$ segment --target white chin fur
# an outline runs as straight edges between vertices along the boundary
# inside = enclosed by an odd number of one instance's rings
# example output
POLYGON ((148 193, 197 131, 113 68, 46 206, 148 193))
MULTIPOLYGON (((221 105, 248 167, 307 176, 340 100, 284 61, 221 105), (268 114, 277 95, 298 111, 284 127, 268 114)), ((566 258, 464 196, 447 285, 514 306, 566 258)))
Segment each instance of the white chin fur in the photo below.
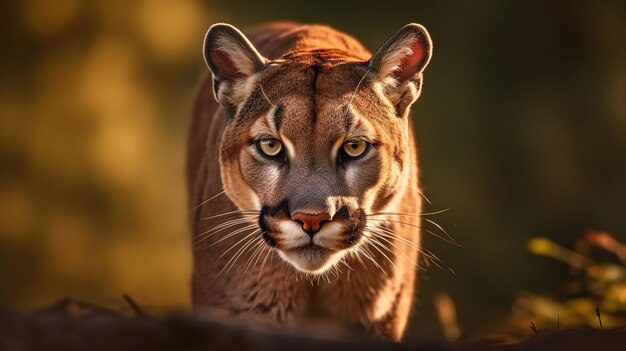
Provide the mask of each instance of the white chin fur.
POLYGON ((314 249, 312 250, 292 250, 286 251, 278 250, 280 256, 287 262, 300 271, 311 274, 322 274, 336 264, 340 260, 344 253, 340 251, 319 250, 314 249))
POLYGON ((306 247, 311 244, 310 236, 302 230, 301 225, 291 220, 285 220, 278 223, 282 233, 282 238, 283 246, 278 251, 282 258, 297 269, 302 272, 313 274, 319 274, 323 273, 339 262, 345 252, 327 249, 334 242, 333 237, 342 230, 342 225, 335 222, 331 222, 324 225, 319 232, 315 234, 313 242, 317 247, 306 247))

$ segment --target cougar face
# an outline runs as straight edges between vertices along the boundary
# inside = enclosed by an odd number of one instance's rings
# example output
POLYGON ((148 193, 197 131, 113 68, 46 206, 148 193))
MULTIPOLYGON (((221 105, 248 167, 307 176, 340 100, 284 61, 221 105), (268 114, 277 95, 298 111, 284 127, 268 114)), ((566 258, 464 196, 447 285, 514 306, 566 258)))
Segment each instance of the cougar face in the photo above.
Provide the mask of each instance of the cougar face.
POLYGON ((265 243, 278 251, 281 257, 302 272, 321 273, 338 263, 346 254, 358 250, 361 243, 367 239, 367 215, 373 213, 393 210, 394 200, 405 191, 411 160, 408 154, 408 110, 419 94, 422 70, 429 58, 428 36, 414 28, 392 37, 367 63, 351 57, 349 53, 335 50, 296 51, 286 54, 279 60, 271 61, 262 57, 240 32, 231 26, 208 32, 205 47, 205 56, 214 76, 214 91, 217 99, 227 111, 229 118, 220 143, 220 162, 222 181, 227 194, 240 210, 258 212, 258 224, 265 243))

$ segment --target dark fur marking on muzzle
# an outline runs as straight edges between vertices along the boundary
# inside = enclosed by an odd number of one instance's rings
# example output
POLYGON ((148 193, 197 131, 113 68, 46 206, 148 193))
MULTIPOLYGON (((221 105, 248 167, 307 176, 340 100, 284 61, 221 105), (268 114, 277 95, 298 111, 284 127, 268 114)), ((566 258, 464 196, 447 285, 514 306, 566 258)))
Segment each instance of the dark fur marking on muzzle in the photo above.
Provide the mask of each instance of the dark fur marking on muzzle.
POLYGON ((348 223, 348 228, 346 232, 348 236, 344 243, 350 247, 358 243, 362 235, 365 228, 366 222, 366 217, 365 213, 362 209, 358 209, 350 213, 347 207, 343 206, 337 213, 334 217, 340 217, 348 223))
POLYGON ((273 247, 277 247, 277 241, 269 233, 269 229, 265 221, 265 217, 273 217, 275 218, 282 217, 281 214, 288 217, 288 201, 285 199, 276 206, 273 207, 268 205, 264 205, 261 210, 258 222, 260 228, 262 232, 262 236, 265 242, 269 245, 273 247))
POLYGON ((267 231, 263 231, 262 233, 262 237, 267 244, 272 247, 276 247, 277 245, 277 243, 275 239, 271 237, 267 231))

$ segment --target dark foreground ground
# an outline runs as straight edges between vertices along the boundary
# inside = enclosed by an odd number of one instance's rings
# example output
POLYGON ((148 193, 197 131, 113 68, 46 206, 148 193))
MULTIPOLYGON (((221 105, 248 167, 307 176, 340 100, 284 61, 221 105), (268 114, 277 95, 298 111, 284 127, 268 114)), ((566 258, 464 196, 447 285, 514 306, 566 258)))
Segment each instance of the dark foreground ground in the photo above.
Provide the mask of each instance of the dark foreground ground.
POLYGON ((301 351, 354 350, 538 350, 626 350, 626 329, 565 331, 544 335, 540 335, 516 344, 505 343, 495 340, 487 340, 454 344, 434 340, 399 344, 376 341, 363 336, 313 335, 304 331, 288 332, 228 324, 212 319, 187 316, 176 316, 164 318, 154 318, 147 316, 131 301, 136 316, 130 317, 122 315, 115 311, 65 299, 49 309, 27 313, 6 309, 0 309, 0 351, 42 350, 62 350, 66 351, 81 350, 223 350, 296 350, 301 351))

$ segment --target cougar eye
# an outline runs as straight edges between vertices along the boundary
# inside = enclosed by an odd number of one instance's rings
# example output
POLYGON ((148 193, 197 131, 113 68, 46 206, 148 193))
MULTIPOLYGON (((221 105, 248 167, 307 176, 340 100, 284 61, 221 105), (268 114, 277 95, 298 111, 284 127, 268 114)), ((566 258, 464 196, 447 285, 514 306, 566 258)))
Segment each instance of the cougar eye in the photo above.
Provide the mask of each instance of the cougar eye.
POLYGON ((260 153, 268 157, 275 157, 279 155, 282 151, 283 147, 281 142, 275 139, 264 139, 266 140, 261 140, 257 142, 257 147, 260 153))
POLYGON ((349 140, 343 144, 343 151, 348 157, 355 158, 359 157, 365 154, 368 149, 369 145, 366 141, 360 140, 349 140))

